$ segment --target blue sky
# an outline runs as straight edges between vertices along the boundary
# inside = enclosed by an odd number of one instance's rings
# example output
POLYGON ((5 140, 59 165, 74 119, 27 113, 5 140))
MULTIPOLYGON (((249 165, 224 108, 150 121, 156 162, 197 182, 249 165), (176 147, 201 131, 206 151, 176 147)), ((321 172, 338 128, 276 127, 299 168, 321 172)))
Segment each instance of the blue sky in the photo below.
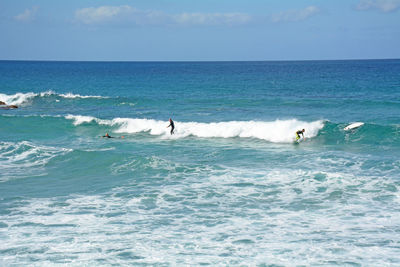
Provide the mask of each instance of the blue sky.
POLYGON ((44 0, 0 0, 0 60, 104 60, 127 61, 222 60, 298 60, 345 59, 400 58, 400 0, 308 0, 279 1, 265 0, 117 0, 70 0, 66 1, 44 0))

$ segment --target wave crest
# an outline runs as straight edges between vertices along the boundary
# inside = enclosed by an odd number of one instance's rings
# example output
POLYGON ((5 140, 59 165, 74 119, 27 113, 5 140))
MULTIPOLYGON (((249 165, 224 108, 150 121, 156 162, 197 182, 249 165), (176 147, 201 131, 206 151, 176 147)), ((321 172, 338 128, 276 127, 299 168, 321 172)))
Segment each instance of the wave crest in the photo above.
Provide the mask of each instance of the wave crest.
POLYGON ((162 121, 150 119, 116 118, 109 120, 102 120, 94 117, 84 116, 69 115, 65 118, 74 120, 74 125, 79 125, 85 123, 95 122, 102 125, 114 126, 118 128, 113 132, 122 133, 134 133, 147 132, 152 135, 158 135, 167 138, 176 139, 191 136, 206 138, 232 138, 236 137, 245 138, 255 138, 276 143, 285 143, 292 142, 295 137, 295 132, 300 129, 306 128, 305 137, 310 138, 315 137, 324 126, 324 121, 320 120, 311 122, 300 121, 295 119, 287 120, 278 120, 266 122, 262 121, 239 121, 217 122, 208 123, 190 122, 175 122, 176 129, 174 135, 170 135, 167 121, 162 121))
POLYGON ((4 94, 0 94, 0 101, 4 102, 8 105, 20 105, 29 101, 36 97, 42 97, 42 98, 54 96, 52 97, 59 97, 69 99, 79 98, 83 99, 92 98, 104 99, 110 97, 103 96, 91 95, 85 96, 87 95, 82 95, 70 93, 60 94, 55 92, 51 90, 43 92, 37 93, 30 92, 26 93, 18 93, 10 95, 4 94))
POLYGON ((31 92, 29 93, 17 93, 13 95, 1 94, 0 95, 0 101, 4 102, 8 105, 19 105, 30 100, 31 99, 37 96, 37 94, 31 92))
MULTIPOLYGON (((305 137, 311 138, 316 136, 318 132, 324 125, 323 121, 305 122, 294 119, 290 120, 277 120, 268 122, 256 121, 240 121, 218 122, 209 123, 187 122, 175 122, 176 130, 172 138, 180 138, 189 136, 193 136, 205 138, 232 138, 236 137, 247 138, 255 138, 265 140, 270 142, 279 143, 292 142, 295 136, 295 132, 300 129, 306 128, 305 137)), ((117 118, 112 121, 112 125, 118 124, 122 125, 115 131, 121 133, 127 133, 148 132, 153 135, 164 135, 169 136, 169 129, 166 129, 167 122, 143 119, 125 119, 117 118)))
POLYGON ((74 122, 72 123, 76 126, 81 124, 86 123, 96 122, 97 124, 104 125, 109 125, 111 124, 110 121, 106 120, 99 119, 91 116, 73 115, 68 115, 64 117, 69 120, 73 120, 74 122))

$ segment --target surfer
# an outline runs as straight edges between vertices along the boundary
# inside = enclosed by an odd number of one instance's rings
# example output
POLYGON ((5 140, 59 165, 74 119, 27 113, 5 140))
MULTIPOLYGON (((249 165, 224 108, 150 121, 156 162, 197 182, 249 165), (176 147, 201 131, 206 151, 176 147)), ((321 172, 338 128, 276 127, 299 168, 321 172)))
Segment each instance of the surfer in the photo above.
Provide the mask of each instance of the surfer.
POLYGON ((166 127, 169 128, 167 127, 171 127, 170 135, 171 133, 171 135, 174 134, 174 127, 175 129, 174 123, 170 117, 169 120, 170 124, 166 127))
POLYGON ((106 138, 115 138, 111 136, 110 136, 107 132, 104 136, 101 137, 106 138))
POLYGON ((301 129, 303 130, 298 130, 296 133, 296 140, 298 140, 302 137, 300 137, 301 134, 304 139, 304 135, 305 129, 301 129))
POLYGON ((123 140, 124 136, 116 137, 111 136, 107 133, 103 136, 100 137, 105 138, 122 138, 123 140))

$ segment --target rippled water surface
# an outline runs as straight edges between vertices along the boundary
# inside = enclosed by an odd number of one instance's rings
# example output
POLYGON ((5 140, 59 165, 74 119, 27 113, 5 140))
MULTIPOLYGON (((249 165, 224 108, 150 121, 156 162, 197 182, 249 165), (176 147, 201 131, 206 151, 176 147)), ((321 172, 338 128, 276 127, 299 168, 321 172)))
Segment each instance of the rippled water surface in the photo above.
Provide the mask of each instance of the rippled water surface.
POLYGON ((0 100, 10 105, 18 105, 19 109, 0 109, 0 266, 105 266, 113 265, 156 266, 208 265, 215 266, 290 266, 303 265, 400 266, 400 60, 372 60, 366 61, 249 62, 126 63, 108 62, 22 62, 0 61, 0 100), (305 128, 306 139, 295 144, 295 131, 305 128), (354 122, 364 122, 362 126, 349 132, 343 128, 354 122), (175 134, 171 135, 168 120, 170 116, 175 122, 175 134), (116 138, 101 138, 106 132, 116 138))

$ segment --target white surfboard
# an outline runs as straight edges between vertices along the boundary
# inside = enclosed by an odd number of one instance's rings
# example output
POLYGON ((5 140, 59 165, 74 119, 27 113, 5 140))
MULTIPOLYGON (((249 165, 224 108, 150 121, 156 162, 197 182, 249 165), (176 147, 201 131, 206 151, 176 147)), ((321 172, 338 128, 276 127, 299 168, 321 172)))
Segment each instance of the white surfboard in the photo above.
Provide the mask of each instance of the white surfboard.
POLYGON ((303 137, 299 138, 301 139, 297 139, 295 138, 293 142, 296 144, 298 144, 306 139, 303 137))
POLYGON ((344 128, 345 132, 346 131, 358 128, 362 126, 363 125, 365 124, 362 122, 354 122, 356 123, 352 123, 344 128))

